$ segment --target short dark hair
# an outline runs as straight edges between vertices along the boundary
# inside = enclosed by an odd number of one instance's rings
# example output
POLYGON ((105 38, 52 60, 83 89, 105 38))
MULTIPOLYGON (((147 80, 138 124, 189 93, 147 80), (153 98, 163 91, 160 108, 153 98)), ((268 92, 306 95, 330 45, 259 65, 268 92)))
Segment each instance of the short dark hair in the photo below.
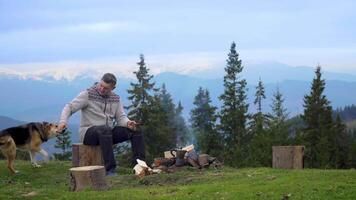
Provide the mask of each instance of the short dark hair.
POLYGON ((114 87, 116 84, 117 80, 114 74, 110 73, 105 73, 102 78, 101 81, 102 79, 105 83, 112 84, 114 87))

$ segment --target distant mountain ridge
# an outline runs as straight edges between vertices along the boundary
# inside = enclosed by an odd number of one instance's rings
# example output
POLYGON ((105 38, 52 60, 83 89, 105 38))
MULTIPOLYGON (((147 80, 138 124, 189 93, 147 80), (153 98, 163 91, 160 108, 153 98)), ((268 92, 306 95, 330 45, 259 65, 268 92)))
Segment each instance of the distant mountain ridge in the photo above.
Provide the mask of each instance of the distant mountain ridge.
MULTIPOLYGON (((281 82, 287 80, 296 80, 307 81, 311 80, 314 74, 315 66, 312 67, 308 66, 292 66, 277 62, 248 63, 246 64, 243 62, 244 69, 241 75, 245 78, 249 84, 256 84, 261 76, 265 83, 272 83, 281 82)), ((0 68, 0 78, 27 79, 36 80, 40 80, 48 82, 58 82, 62 83, 69 82, 73 83, 79 80, 86 80, 97 79, 99 75, 103 73, 102 71, 93 69, 87 69, 83 68, 81 72, 71 73, 71 68, 65 69, 52 69, 45 72, 42 71, 38 72, 35 71, 23 73, 17 71, 0 68)), ((190 72, 186 72, 182 75, 203 79, 218 79, 223 77, 225 73, 224 69, 227 63, 221 62, 221 64, 216 64, 209 69, 205 69, 204 71, 198 69, 190 72)), ((328 80, 336 80, 352 82, 356 81, 356 74, 342 73, 331 72, 323 70, 323 77, 328 80)), ((127 80, 133 78, 133 73, 129 78, 127 73, 123 74, 120 71, 113 69, 112 73, 118 74, 122 80, 127 80)), ((164 71, 160 73, 170 73, 179 74, 175 72, 164 71)), ((149 68, 151 66, 148 60, 146 61, 149 68)))
MULTIPOLYGON (((287 80, 292 80, 309 81, 313 78, 314 74, 315 67, 305 66, 292 66, 281 63, 275 62, 267 62, 263 63, 259 63, 255 64, 253 63, 247 64, 241 63, 244 67, 242 74, 249 84, 257 84, 260 77, 266 83, 272 83, 281 82, 287 80)), ((225 73, 224 69, 225 65, 223 62, 220 67, 216 67, 212 69, 189 75, 199 78, 211 79, 222 78, 225 73)), ((343 73, 339 73, 327 71, 322 70, 323 78, 330 80, 338 80, 343 81, 352 82, 356 81, 356 74, 343 73)))
MULTIPOLYGON (((89 87, 98 80, 88 77, 78 77, 72 81, 61 80, 57 81, 49 78, 43 80, 21 79, 14 76, 10 76, 0 75, 0 88, 3 94, 0 100, 0 115, 9 116, 24 121, 46 121, 57 122, 61 111, 64 105, 70 101, 81 91, 89 87)), ((248 87, 248 94, 249 112, 254 112, 255 108, 253 104, 256 83, 251 78, 258 80, 260 76, 265 85, 267 99, 263 100, 263 112, 269 112, 273 93, 279 88, 285 99, 285 105, 292 116, 303 112, 303 98, 310 90, 311 82, 314 75, 313 68, 298 68, 297 71, 301 71, 305 70, 309 79, 303 78, 301 74, 287 75, 295 71, 289 69, 285 69, 286 72, 271 71, 268 66, 264 67, 260 66, 262 70, 258 71, 257 67, 251 68, 245 67, 242 77, 247 79, 248 87), (265 81, 264 76, 267 80, 275 78, 274 82, 265 81), (271 76, 275 73, 286 74, 278 76, 271 76), (271 72, 263 73, 263 70, 271 72)), ((223 74, 218 78, 213 79, 194 76, 197 74, 185 75, 166 72, 154 76, 154 81, 157 87, 161 87, 164 82, 168 91, 172 96, 175 103, 181 101, 184 108, 183 113, 186 119, 189 120, 189 113, 193 106, 193 101, 199 87, 208 88, 213 101, 211 103, 220 108, 221 102, 218 98, 223 93, 223 74)), ((327 79, 325 93, 330 101, 334 109, 356 103, 356 95, 352 95, 356 89, 356 81, 349 81, 353 79, 354 75, 337 74, 331 73, 330 77, 340 77, 344 76, 343 80, 336 80, 325 78, 329 72, 323 72, 323 78, 327 79)), ((125 105, 129 104, 127 97, 127 91, 130 87, 130 82, 136 82, 136 80, 127 78, 122 78, 118 73, 118 85, 115 91, 121 98, 125 105)), ((71 118, 71 123, 79 124, 79 113, 71 118)), ((283 68, 281 63, 276 69, 283 68)))
POLYGON ((1 130, 11 127, 20 125, 25 123, 25 122, 13 119, 9 117, 4 116, 0 116, 0 130, 1 130))
MULTIPOLYGON (((80 91, 84 90, 92 85, 94 80, 80 82, 73 85, 66 83, 49 83, 40 81, 28 80, 0 79, 0 85, 8 85, 1 90, 5 94, 4 98, 0 98, 0 105, 5 105, 0 107, 0 115, 8 116, 25 121, 48 121, 57 122, 61 111, 64 105, 73 99, 80 91)), ((199 86, 209 89, 212 99, 212 103, 216 106, 220 107, 221 103, 217 97, 223 93, 223 79, 202 79, 170 73, 165 73, 155 76, 156 87, 160 87, 164 82, 169 93, 171 93, 175 103, 181 101, 184 108, 183 112, 186 119, 189 119, 189 113, 193 106, 193 101, 199 86)), ((278 87, 283 94, 285 101, 285 105, 292 116, 302 112, 303 96, 310 91, 311 82, 290 80, 277 83, 269 83, 265 84, 267 99, 263 100, 263 110, 267 113, 270 109, 271 100, 273 93, 278 87)), ((325 93, 331 102, 334 109, 348 105, 355 104, 356 100, 356 95, 352 95, 356 88, 356 82, 332 81, 327 81, 326 86, 325 93)), ((130 81, 120 82, 116 91, 121 97, 125 105, 129 104, 127 97, 127 91, 130 81)), ((253 104, 255 89, 255 85, 248 84, 248 102, 250 106, 249 112, 254 112, 255 108, 253 104)), ((79 124, 79 113, 71 118, 71 123, 79 124)))

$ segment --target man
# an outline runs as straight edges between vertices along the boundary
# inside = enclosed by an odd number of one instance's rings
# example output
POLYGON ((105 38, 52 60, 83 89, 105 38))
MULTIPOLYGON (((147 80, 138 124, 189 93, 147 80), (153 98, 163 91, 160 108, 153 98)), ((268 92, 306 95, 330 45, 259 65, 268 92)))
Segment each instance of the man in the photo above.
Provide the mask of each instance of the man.
POLYGON ((131 143, 133 152, 133 163, 134 165, 137 159, 144 160, 145 154, 143 136, 141 132, 137 130, 137 124, 135 121, 129 120, 124 111, 120 97, 113 92, 116 85, 116 77, 110 73, 105 73, 100 82, 95 84, 87 90, 83 91, 69 103, 65 105, 61 114, 59 125, 59 130, 63 130, 67 125, 69 117, 80 109, 81 111, 81 117, 79 133, 80 133, 80 141, 87 145, 100 145, 105 165, 106 175, 111 176, 116 175, 116 164, 112 145, 126 141, 131 139, 131 143))

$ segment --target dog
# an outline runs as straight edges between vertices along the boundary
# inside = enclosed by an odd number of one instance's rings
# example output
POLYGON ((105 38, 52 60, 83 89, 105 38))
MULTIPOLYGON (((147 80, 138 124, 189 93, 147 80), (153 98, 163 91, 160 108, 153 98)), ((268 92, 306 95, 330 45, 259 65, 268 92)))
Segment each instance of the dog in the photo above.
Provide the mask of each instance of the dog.
POLYGON ((0 148, 2 152, 7 159, 7 167, 13 174, 19 172, 14 169, 13 163, 16 157, 16 149, 28 151, 30 155, 32 165, 35 167, 41 167, 36 161, 35 157, 36 153, 40 153, 44 158, 45 162, 49 160, 48 154, 45 150, 41 148, 41 144, 54 137, 60 134, 58 131, 58 125, 56 124, 45 122, 40 123, 38 122, 32 122, 20 126, 8 128, 0 131, 0 148))

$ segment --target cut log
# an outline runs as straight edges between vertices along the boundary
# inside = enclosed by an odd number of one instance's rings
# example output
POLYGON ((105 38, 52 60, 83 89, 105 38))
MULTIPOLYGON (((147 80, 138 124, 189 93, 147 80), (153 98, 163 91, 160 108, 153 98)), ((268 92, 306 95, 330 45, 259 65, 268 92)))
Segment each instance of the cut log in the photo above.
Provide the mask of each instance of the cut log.
POLYGON ((70 190, 73 191, 80 191, 86 188, 91 188, 95 190, 104 190, 108 188, 108 185, 106 184, 105 177, 105 170, 104 166, 87 166, 83 167, 75 167, 70 169, 70 173, 71 181, 70 186, 71 186, 70 190))
POLYGON ((200 166, 203 167, 208 167, 209 165, 209 155, 207 154, 202 154, 200 155, 199 156, 198 161, 200 166))
POLYGON ((272 147, 273 155, 272 166, 273 168, 292 169, 303 169, 304 167, 304 146, 274 146, 272 147))
POLYGON ((94 146, 84 145, 81 143, 74 143, 72 146, 72 163, 73 167, 89 166, 98 165, 104 165, 104 164, 101 151, 100 146, 94 146))
POLYGON ((133 169, 134 169, 135 173, 139 178, 143 178, 145 176, 150 174, 151 171, 152 173, 152 169, 148 167, 147 163, 146 162, 139 159, 137 159, 137 164, 135 165, 133 169))
POLYGON ((193 149, 194 151, 194 145, 192 144, 187 146, 181 149, 184 150, 188 152, 192 151, 193 149))
POLYGON ((164 158, 172 158, 176 157, 176 153, 174 150, 171 154, 171 151, 165 151, 164 154, 164 158))

